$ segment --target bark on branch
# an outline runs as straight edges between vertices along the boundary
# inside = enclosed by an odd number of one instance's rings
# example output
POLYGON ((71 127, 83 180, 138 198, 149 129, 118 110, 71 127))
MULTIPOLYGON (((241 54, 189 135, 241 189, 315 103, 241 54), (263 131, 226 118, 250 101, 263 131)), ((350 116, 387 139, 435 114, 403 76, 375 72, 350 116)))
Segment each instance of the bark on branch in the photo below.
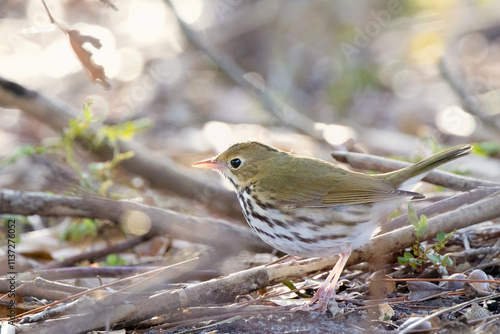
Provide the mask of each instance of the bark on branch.
MULTIPOLYGON (((243 218, 237 200, 233 193, 220 186, 218 182, 214 182, 193 171, 189 171, 166 157, 159 155, 137 142, 119 140, 118 145, 120 153, 133 151, 135 156, 122 162, 120 166, 133 174, 138 175, 149 181, 153 187, 167 190, 185 197, 190 198, 206 203, 210 203, 211 207, 231 217, 243 218)), ((26 88, 19 84, 0 77, 0 106, 15 108, 21 110, 57 131, 62 133, 64 129, 68 127, 70 119, 75 119, 81 112, 73 106, 54 98, 49 98, 41 93, 26 88)), ((106 143, 99 147, 91 147, 91 139, 81 136, 78 140, 87 144, 100 159, 107 160, 112 159, 113 151, 111 146, 106 143)), ((97 130, 97 126, 90 130, 90 135, 94 136, 97 130)))
POLYGON ((131 212, 140 212, 146 215, 151 224, 150 233, 163 234, 169 234, 171 237, 192 242, 209 245, 226 252, 232 252, 245 249, 257 252, 266 252, 272 249, 262 241, 248 228, 229 223, 223 220, 209 217, 198 217, 181 214, 177 212, 148 206, 136 203, 89 196, 82 198, 31 192, 22 192, 10 190, 0 190, 0 214, 8 214, 54 216, 65 216, 107 219, 116 222, 131 224, 146 223, 142 221, 129 221, 131 212))

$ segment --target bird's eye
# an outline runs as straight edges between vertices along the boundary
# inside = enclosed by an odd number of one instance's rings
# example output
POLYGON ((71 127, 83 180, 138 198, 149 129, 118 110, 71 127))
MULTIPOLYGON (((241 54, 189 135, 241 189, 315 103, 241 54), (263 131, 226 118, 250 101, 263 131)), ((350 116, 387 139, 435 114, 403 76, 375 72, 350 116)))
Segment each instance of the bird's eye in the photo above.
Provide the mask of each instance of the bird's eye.
POLYGON ((236 169, 240 166, 242 162, 239 158, 234 158, 236 159, 232 159, 230 162, 232 168, 236 169))

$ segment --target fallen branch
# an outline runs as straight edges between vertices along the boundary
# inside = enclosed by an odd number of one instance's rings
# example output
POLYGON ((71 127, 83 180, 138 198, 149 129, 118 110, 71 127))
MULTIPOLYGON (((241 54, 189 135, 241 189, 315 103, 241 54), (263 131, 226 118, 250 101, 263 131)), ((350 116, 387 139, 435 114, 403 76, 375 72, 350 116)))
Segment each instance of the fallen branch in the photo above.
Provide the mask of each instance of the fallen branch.
POLYGON ((75 264, 85 260, 97 260, 105 257, 110 254, 122 252, 131 248, 139 244, 147 241, 151 239, 155 236, 153 233, 148 233, 132 238, 128 240, 116 243, 102 249, 90 251, 78 254, 64 259, 60 261, 59 260, 55 260, 41 267, 45 269, 69 267, 75 265, 75 264))
MULTIPOLYGON (((69 297, 78 293, 82 293, 88 290, 88 289, 82 287, 78 287, 58 282, 53 282, 40 278, 36 278, 32 281, 23 280, 16 277, 15 285, 16 285, 15 291, 17 296, 51 300, 60 300, 69 297)), ((11 285, 10 276, 8 274, 7 276, 0 278, 0 290, 2 294, 7 294, 11 289, 11 285)))
MULTIPOLYGON (((151 223, 150 232, 154 234, 168 234, 173 238, 209 245, 227 253, 244 250, 250 250, 256 252, 266 252, 272 249, 258 238, 249 228, 229 223, 223 220, 209 217, 197 217, 178 213, 174 211, 152 207, 137 203, 109 199, 90 196, 82 198, 31 192, 22 192, 10 190, 0 190, 0 214, 7 214, 53 216, 66 216, 87 218, 106 219, 116 222, 126 223, 131 212, 140 212, 146 215, 145 219, 151 223)), ((132 224, 137 226, 142 222, 138 221, 132 224)), ((147 229, 147 222, 142 221, 145 225, 147 229)))
MULTIPOLYGON (((417 210, 418 216, 423 215, 430 217, 436 214, 441 214, 445 212, 454 210, 459 207, 465 204, 471 204, 496 192, 500 191, 500 187, 479 187, 479 188, 447 198, 446 198, 424 208, 417 210)), ((407 220, 407 214, 403 214, 383 224, 381 232, 379 234, 385 233, 410 224, 407 220)))
MULTIPOLYGON (((48 280, 60 280, 89 278, 104 277, 110 278, 129 277, 139 274, 163 268, 158 266, 118 266, 104 267, 82 266, 73 267, 46 269, 36 269, 18 274, 17 279, 22 280, 31 280, 38 277, 48 280)), ((169 279, 167 283, 180 283, 188 281, 202 281, 212 279, 221 276, 221 272, 214 270, 210 270, 190 269, 189 271, 178 276, 169 279)), ((3 285, 0 285, 0 293, 7 293, 9 289, 3 290, 3 285)))
MULTIPOLYGON (((330 154, 333 158, 340 162, 347 163, 355 168, 380 172, 388 172, 403 168, 411 165, 410 163, 366 154, 340 151, 335 151, 330 154)), ((488 181, 458 175, 438 170, 434 170, 425 177, 423 181, 457 190, 464 191, 470 190, 479 187, 491 187, 500 186, 500 182, 488 181)))
MULTIPOLYGON (((137 142, 131 140, 126 142, 119 140, 117 144, 120 153, 132 151, 135 156, 120 163, 121 167, 134 174, 139 175, 148 181, 154 187, 167 190, 185 197, 193 199, 208 204, 213 208, 231 217, 237 217, 243 219, 239 205, 233 193, 220 186, 218 182, 214 182, 193 171, 188 172, 186 168, 181 166, 164 156, 159 155, 137 142)), ((28 89, 19 84, 0 77, 0 106, 16 108, 28 114, 57 131, 62 133, 69 125, 69 121, 76 118, 80 114, 80 110, 62 101, 55 99, 51 99, 36 91, 28 89)), ((92 139, 81 136, 76 139, 95 151, 92 152, 103 160, 110 160, 113 156, 113 148, 105 142, 99 148, 91 145, 92 139)), ((90 129, 91 138, 97 131, 97 125, 90 129)))

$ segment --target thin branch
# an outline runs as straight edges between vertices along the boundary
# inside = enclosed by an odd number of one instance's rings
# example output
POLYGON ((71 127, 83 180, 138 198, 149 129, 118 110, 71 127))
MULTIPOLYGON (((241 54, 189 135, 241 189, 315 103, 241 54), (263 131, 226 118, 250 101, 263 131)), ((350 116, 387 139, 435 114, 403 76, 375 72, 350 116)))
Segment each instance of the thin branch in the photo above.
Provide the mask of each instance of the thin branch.
MULTIPOLYGON (((355 168, 380 172, 388 172, 403 168, 411 165, 410 163, 366 154, 340 151, 335 151, 330 154, 336 161, 347 163, 355 168)), ((438 170, 434 170, 426 176, 423 180, 424 181, 456 190, 465 191, 471 190, 478 187, 491 187, 500 186, 500 182, 488 181, 458 175, 438 170)))
MULTIPOLYGON (((38 277, 50 280, 64 280, 77 278, 80 279, 84 278, 107 277, 113 278, 124 277, 129 277, 137 274, 144 273, 162 268, 158 266, 119 266, 105 267, 83 266, 77 266, 79 267, 74 267, 47 269, 37 269, 27 272, 19 273, 17 277, 20 280, 27 280, 34 279, 38 277)), ((220 272, 215 270, 208 270, 192 269, 187 272, 168 280, 169 283, 179 283, 189 281, 203 281, 215 278, 222 275, 220 272)))
MULTIPOLYGON (((83 293, 89 289, 74 286, 58 282, 53 282, 40 278, 36 278, 32 281, 29 281, 21 279, 15 281, 16 287, 15 291, 17 296, 26 297, 32 297, 40 299, 55 300, 59 300, 78 293, 83 293)), ((9 276, 0 278, 0 290, 3 294, 7 294, 11 289, 12 282, 9 280, 9 276)))
MULTIPOLYGON (((132 140, 127 142, 119 140, 117 144, 120 153, 133 151, 135 156, 120 163, 121 167, 134 174, 139 175, 148 181, 154 187, 167 190, 182 196, 208 204, 213 208, 231 217, 236 217, 243 219, 238 201, 233 193, 223 188, 219 183, 181 166, 164 156, 160 156, 139 143, 132 140)), ((69 126, 69 121, 76 118, 80 114, 80 110, 60 100, 51 99, 36 91, 30 90, 19 84, 0 77, 0 106, 16 108, 23 111, 61 133, 69 126)), ((92 138, 84 138, 83 136, 77 139, 84 143, 85 147, 93 149, 93 153, 103 160, 110 160, 113 156, 113 148, 105 142, 101 147, 91 147, 92 138)), ((91 130, 91 136, 95 136, 98 127, 94 126, 91 130)))
POLYGON ((492 294, 484 297, 478 298, 456 305, 450 307, 444 308, 425 317, 421 318, 407 327, 398 332, 402 334, 410 333, 420 325, 425 322, 445 313, 451 312, 457 310, 459 310, 469 305, 470 305, 491 299, 499 298, 500 294, 492 294))
POLYGON ((102 258, 110 254, 122 252, 135 246, 139 244, 147 241, 153 238, 156 235, 152 233, 147 233, 136 237, 132 238, 109 246, 102 249, 90 251, 78 254, 64 259, 60 261, 56 260, 42 266, 43 269, 60 268, 72 266, 79 262, 90 259, 97 260, 102 258))
MULTIPOLYGON (((90 196, 82 198, 31 192, 23 192, 8 190, 0 190, 0 213, 7 214, 53 216, 66 216, 101 219, 106 219, 116 222, 126 223, 131 218, 127 218, 130 212, 143 212, 151 224, 151 233, 160 234, 168 234, 174 238, 208 245, 228 253, 245 249, 258 252, 266 252, 272 249, 258 238, 249 228, 229 223, 223 220, 209 217, 198 217, 181 214, 177 212, 148 206, 142 204, 124 201, 120 201, 90 196)), ((137 225, 140 221, 132 221, 133 225, 137 225)))
MULTIPOLYGON (((457 73, 452 73, 452 62, 450 57, 443 57, 439 62, 439 68, 441 75, 462 102, 462 106, 466 111, 480 119, 484 125, 495 130, 493 133, 497 133, 498 129, 497 123, 492 120, 499 119, 498 115, 490 116, 492 113, 485 110, 479 98, 469 91, 463 83, 467 81, 457 73)), ((491 91, 494 88, 488 87, 491 91)))
MULTIPOLYGON (((500 191, 500 187, 480 187, 470 191, 453 196, 439 201, 417 211, 418 216, 425 215, 428 217, 438 214, 453 210, 465 204, 471 204, 479 200, 496 192, 500 191)), ((407 220, 407 213, 397 217, 384 224, 383 224, 381 233, 385 233, 400 228, 409 224, 407 220)))
POLYGON ((255 94, 258 98, 263 106, 284 124, 292 127, 316 139, 323 140, 322 132, 317 123, 290 106, 279 100, 270 92, 265 88, 265 84, 251 80, 243 69, 206 39, 204 39, 186 23, 180 19, 175 7, 170 0, 164 0, 172 10, 176 17, 180 27, 187 39, 212 61, 225 72, 225 74, 237 84, 255 94))

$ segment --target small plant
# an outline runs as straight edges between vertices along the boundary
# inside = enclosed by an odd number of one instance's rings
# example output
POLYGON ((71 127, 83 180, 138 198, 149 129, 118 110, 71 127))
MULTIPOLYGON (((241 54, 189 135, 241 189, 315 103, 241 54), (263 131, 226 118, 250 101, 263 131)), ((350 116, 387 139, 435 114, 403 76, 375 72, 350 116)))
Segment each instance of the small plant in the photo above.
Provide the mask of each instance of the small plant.
POLYGON ((474 146, 473 151, 476 155, 485 156, 494 156, 499 154, 500 152, 500 145, 496 142, 482 142, 478 143, 474 143, 473 146, 474 146))
MULTIPOLYGON (((61 137, 46 139, 43 144, 39 146, 25 145, 18 147, 12 155, 0 161, 0 168, 13 163, 23 157, 27 157, 39 154, 53 154, 60 157, 62 161, 68 164, 78 177, 78 184, 70 186, 67 192, 76 189, 88 194, 97 194, 104 197, 120 197, 119 194, 110 193, 109 189, 115 182, 115 169, 123 161, 134 156, 132 152, 119 153, 118 140, 129 140, 140 131, 148 128, 151 124, 150 120, 145 118, 114 125, 103 125, 100 119, 93 115, 91 108, 93 102, 87 101, 83 106, 82 114, 75 118, 70 120, 68 126, 64 131, 61 137), (100 162, 90 162, 86 166, 77 160, 77 141, 82 140, 89 145, 90 150, 96 150, 106 143, 113 149, 111 160, 100 162)), ((86 237, 95 237, 99 232, 100 220, 84 218, 73 220, 61 237, 65 240, 79 240, 86 237)))
POLYGON ((69 165, 78 176, 78 187, 88 193, 95 193, 107 197, 111 195, 107 192, 114 183, 115 173, 115 168, 118 164, 127 159, 133 157, 133 152, 129 152, 119 153, 118 140, 131 140, 136 133, 149 127, 152 123, 147 119, 139 119, 115 125, 103 125, 95 126, 101 121, 93 115, 91 110, 92 102, 88 100, 83 106, 82 113, 76 118, 70 120, 68 126, 60 138, 47 140, 43 145, 37 146, 25 145, 17 148, 13 154, 0 162, 0 168, 12 163, 22 157, 38 154, 50 153, 58 155, 69 165), (76 140, 84 138, 90 143, 90 150, 97 149, 106 143, 113 148, 113 155, 110 160, 102 162, 93 162, 88 164, 86 168, 82 168, 81 164, 77 160, 75 156, 76 147, 76 140))
POLYGON ((125 263, 127 262, 118 255, 118 254, 113 253, 108 255, 107 254, 105 265, 108 266, 119 266, 127 264, 125 263))
POLYGON ((88 237, 95 238, 97 235, 99 228, 99 221, 96 219, 85 218, 82 218, 71 221, 67 228, 62 232, 61 238, 64 240, 75 241, 83 239, 88 237))
POLYGON ((408 212, 407 216, 408 221, 415 227, 416 241, 412 247, 411 251, 405 251, 403 257, 398 257, 398 262, 403 265, 408 265, 422 269, 425 262, 429 260, 436 266, 445 267, 450 266, 454 263, 448 255, 442 255, 438 253, 444 247, 447 242, 456 232, 452 232, 447 234, 443 232, 438 233, 436 236, 437 243, 432 245, 427 246, 422 244, 420 239, 425 233, 427 229, 427 217, 421 214, 419 219, 412 204, 408 202, 408 212))

